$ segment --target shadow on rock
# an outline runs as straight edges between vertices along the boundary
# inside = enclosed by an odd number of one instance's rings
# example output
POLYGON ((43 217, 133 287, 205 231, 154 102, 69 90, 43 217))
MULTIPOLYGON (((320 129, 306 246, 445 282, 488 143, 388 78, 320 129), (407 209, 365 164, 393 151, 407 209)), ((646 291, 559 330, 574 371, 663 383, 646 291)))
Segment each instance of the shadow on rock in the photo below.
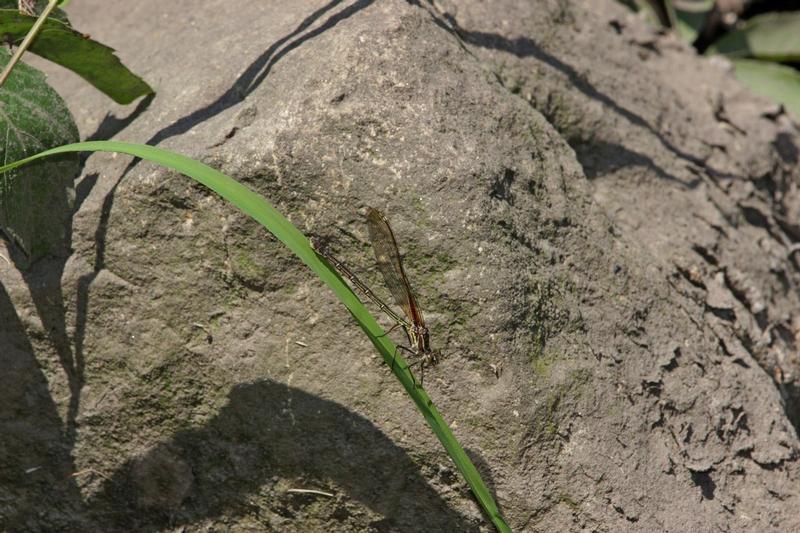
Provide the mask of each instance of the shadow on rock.
POLYGON ((301 523, 309 507, 317 517, 327 521, 391 531, 469 531, 476 526, 456 512, 430 487, 408 455, 369 421, 338 404, 271 381, 235 386, 229 397, 229 403, 204 427, 185 430, 122 466, 89 503, 95 523, 120 530, 143 530, 194 523, 205 518, 249 513, 251 502, 260 501, 257 507, 270 509, 271 513, 261 513, 258 519, 263 527, 273 527, 301 523), (334 497, 286 492, 291 487, 316 489, 331 493, 334 497), (379 516, 371 520, 362 512, 365 506, 379 516))
POLYGON ((373 4, 375 0, 357 0, 350 5, 340 0, 332 0, 309 15, 290 33, 271 44, 259 57, 255 59, 224 93, 211 103, 190 113, 154 134, 145 144, 157 145, 170 138, 188 131, 193 127, 212 118, 227 109, 242 102, 247 96, 263 83, 276 63, 290 52, 332 28, 373 4), (344 7, 340 11, 335 10, 343 3, 344 7), (318 26, 312 27, 319 22, 318 26))
POLYGON ((28 269, 20 271, 30 291, 31 297, 49 342, 58 355, 59 362, 67 379, 70 394, 66 417, 65 435, 68 442, 73 443, 76 437, 76 419, 80 404, 81 393, 84 383, 84 359, 82 350, 73 350, 71 340, 67 332, 66 311, 61 284, 66 258, 47 257, 38 261, 28 269))
POLYGON ((627 167, 640 167, 648 169, 662 179, 675 182, 675 183, 688 189, 695 189, 701 183, 699 178, 689 181, 685 181, 667 172, 656 164, 650 157, 627 148, 620 144, 598 140, 594 140, 587 142, 577 142, 571 139, 570 144, 574 150, 587 178, 591 180, 601 177, 627 167))
MULTIPOLYGON (((634 125, 644 129, 656 138, 664 148, 683 160, 699 166, 706 166, 702 157, 683 150, 674 144, 660 131, 639 115, 620 104, 612 97, 604 93, 591 84, 587 78, 570 65, 544 50, 535 40, 525 36, 510 38, 498 33, 494 33, 468 30, 460 25, 455 16, 446 12, 440 12, 439 15, 449 28, 453 32, 466 44, 490 50, 495 50, 511 54, 519 58, 533 58, 556 70, 568 78, 570 85, 588 98, 599 102, 634 125)), ((546 109, 540 109, 553 125, 559 122, 548 114, 546 109)))
POLYGON ((47 381, 39 366, 24 329, 5 290, 0 284, 0 531, 24 531, 39 530, 44 523, 56 530, 68 530, 76 525, 71 520, 81 512, 81 498, 73 478, 74 466, 70 455, 72 443, 63 433, 63 424, 49 391, 47 381))

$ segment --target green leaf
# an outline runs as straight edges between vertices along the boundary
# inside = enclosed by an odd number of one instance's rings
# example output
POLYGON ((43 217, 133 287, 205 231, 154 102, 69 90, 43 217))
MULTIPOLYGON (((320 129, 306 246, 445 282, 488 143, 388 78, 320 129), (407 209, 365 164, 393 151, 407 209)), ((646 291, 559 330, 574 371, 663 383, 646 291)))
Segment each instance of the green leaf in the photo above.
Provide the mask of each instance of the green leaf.
MULTIPOLYGON (((48 254, 57 255, 64 253, 69 246, 69 234, 74 194, 73 183, 79 169, 78 156, 70 155, 37 163, 20 171, 11 171, 0 175, 0 229, 16 242, 32 262, 48 254)), ((65 143, 77 141, 79 137, 77 128, 65 104, 58 94, 48 86, 42 73, 24 64, 18 64, 7 81, 0 89, 0 131, 3 162, 14 161, 65 143)), ((0 66, 4 66, 10 57, 6 49, 0 49, 0 66)))
MULTIPOLYGON (((305 236, 261 196, 233 179, 201 163, 184 156, 150 146, 108 141, 94 141, 61 146, 0 167, 0 173, 48 156, 80 151, 104 151, 124 153, 148 160, 183 173, 214 191, 260 223, 302 260, 337 296, 347 308, 378 351, 424 417, 471 488, 475 496, 497 529, 502 532, 510 532, 491 495, 476 469, 425 391, 412 376, 407 364, 392 342, 346 283, 314 252, 305 236)), ((330 359, 329 364, 336 365, 337 361, 330 359)))
POLYGON ((666 3, 675 27, 681 37, 689 43, 693 43, 697 38, 699 33, 705 26, 708 14, 714 6, 714 0, 676 0, 671 2, 667 1, 666 3))
POLYGON ((796 118, 800 118, 800 73, 793 68, 765 61, 738 59, 733 61, 736 76, 744 83, 750 87, 753 91, 768 97, 779 103, 783 104, 796 118))
POLYGON ((782 12, 760 15, 746 21, 742 27, 723 36, 709 47, 705 54, 717 53, 739 58, 747 57, 782 62, 795 62, 800 61, 800 12, 782 12))
MULTIPOLYGON (((18 12, 18 0, 0 0, 0 9, 6 9, 18 12)), ((54 9, 49 16, 49 18, 62 21, 69 24, 66 13, 60 9, 54 9)), ((48 0, 37 0, 36 7, 36 12, 41 13, 48 4, 48 0)), ((62 1, 56 5, 65 5, 62 1)), ((35 20, 35 16, 31 18, 35 20)))
MULTIPOLYGON (((72 29, 66 21, 49 18, 44 22, 41 32, 32 43, 29 50, 76 73, 119 104, 127 104, 139 97, 153 93, 153 89, 145 82, 125 67, 111 49, 72 29)), ((20 15, 17 9, 0 9, 0 36, 18 43, 23 39, 35 21, 35 18, 20 15)))
POLYGON ((666 27, 669 21, 667 15, 662 9, 660 3, 653 0, 617 0, 621 3, 625 5, 635 12, 642 12, 644 18, 647 23, 654 27, 661 28, 666 27))

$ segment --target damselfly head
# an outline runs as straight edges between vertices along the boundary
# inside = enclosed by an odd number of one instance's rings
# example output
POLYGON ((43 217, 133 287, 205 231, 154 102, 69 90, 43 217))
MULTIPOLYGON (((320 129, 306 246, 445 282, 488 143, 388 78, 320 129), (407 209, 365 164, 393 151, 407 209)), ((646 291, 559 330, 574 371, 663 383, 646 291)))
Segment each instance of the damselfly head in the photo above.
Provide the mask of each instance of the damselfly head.
POLYGON ((436 366, 440 362, 442 358, 442 354, 441 350, 437 349, 433 350, 427 354, 426 358, 428 361, 426 366, 432 366, 430 367, 436 366))
POLYGON ((410 337, 416 352, 421 358, 420 365, 424 367, 432 367, 437 365, 441 358, 441 350, 437 349, 435 350, 431 349, 429 335, 429 331, 426 326, 412 326, 410 337))

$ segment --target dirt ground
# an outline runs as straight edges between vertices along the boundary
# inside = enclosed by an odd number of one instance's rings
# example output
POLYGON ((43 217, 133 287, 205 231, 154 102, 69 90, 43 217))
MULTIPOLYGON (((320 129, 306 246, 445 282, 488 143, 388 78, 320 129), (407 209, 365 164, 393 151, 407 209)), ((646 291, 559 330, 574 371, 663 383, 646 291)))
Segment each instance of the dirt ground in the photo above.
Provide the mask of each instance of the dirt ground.
MULTIPOLYGON (((798 124, 780 108, 742 88, 723 59, 699 57, 675 36, 654 31, 615 1, 322 0, 122 2, 86 0, 68 6, 73 25, 111 47, 159 92, 149 105, 115 106, 80 78, 37 60, 72 111, 83 139, 113 139, 153 144, 197 158, 258 190, 303 231, 331 237, 337 255, 379 288, 362 219, 366 205, 388 213, 443 362, 425 375, 425 386, 493 491, 502 512, 514 531, 800 531, 800 355, 798 124)), ((340 303, 265 230, 184 176, 119 155, 97 154, 84 158, 72 220, 71 253, 24 268, 0 262, 0 530, 15 531, 492 531, 447 455, 340 303)), ((0 241, 0 254, 14 257, 9 244, 0 241)))

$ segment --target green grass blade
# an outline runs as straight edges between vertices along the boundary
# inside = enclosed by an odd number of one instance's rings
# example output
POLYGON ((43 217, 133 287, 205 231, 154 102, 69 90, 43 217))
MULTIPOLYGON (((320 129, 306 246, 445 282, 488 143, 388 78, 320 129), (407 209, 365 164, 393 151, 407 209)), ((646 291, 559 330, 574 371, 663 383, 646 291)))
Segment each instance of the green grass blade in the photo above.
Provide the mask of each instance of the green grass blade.
POLYGON ((193 179, 214 191, 261 224, 292 251, 324 282, 329 286, 350 312, 394 373, 430 426, 466 480, 480 504, 498 530, 502 532, 511 531, 503 519, 495 502, 476 469, 427 394, 412 377, 407 364, 383 330, 345 282, 313 251, 306 237, 268 202, 261 196, 233 179, 204 164, 184 156, 151 146, 111 141, 96 141, 64 145, 0 167, 1 173, 41 158, 62 153, 84 151, 96 151, 124 153, 150 161, 175 170, 193 179))

